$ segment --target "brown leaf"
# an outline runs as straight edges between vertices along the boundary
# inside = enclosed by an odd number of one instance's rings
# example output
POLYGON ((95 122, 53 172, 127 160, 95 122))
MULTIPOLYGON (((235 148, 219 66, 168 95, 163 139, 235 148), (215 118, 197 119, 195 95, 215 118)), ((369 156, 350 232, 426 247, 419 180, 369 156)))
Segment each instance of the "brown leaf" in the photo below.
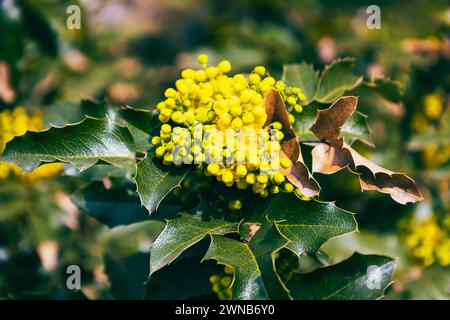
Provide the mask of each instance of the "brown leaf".
POLYGON ((292 184, 299 188, 303 195, 309 197, 313 197, 318 195, 320 191, 320 187, 316 180, 313 178, 304 162, 298 140, 290 123, 287 111, 280 93, 276 90, 272 90, 265 96, 265 107, 268 118, 267 117, 266 126, 276 121, 280 122, 283 126, 282 131, 284 135, 284 139, 281 143, 281 156, 285 156, 291 160, 292 164, 291 168, 282 170, 286 177, 292 184))
POLYGON ((323 141, 312 149, 313 171, 325 174, 331 174, 347 167, 352 172, 359 175, 360 183, 362 190, 376 190, 380 192, 388 194, 396 201, 402 204, 410 202, 415 202, 423 200, 423 196, 413 180, 404 174, 391 171, 381 167, 365 158, 344 142, 340 134, 340 130, 347 120, 356 109, 357 101, 357 97, 342 97, 332 104, 330 108, 319 111, 315 121, 311 128, 315 135, 323 141))
POLYGON ((336 101, 328 108, 323 110, 319 110, 313 125, 312 125, 310 129, 319 139, 327 141, 334 144, 342 144, 343 140, 340 135, 340 131, 342 127, 355 110, 358 102, 358 98, 354 96, 346 96, 340 98, 336 101))
POLYGON ((340 148, 323 143, 314 147, 312 151, 313 163, 313 172, 317 172, 325 174, 331 174, 348 167, 350 171, 359 175, 360 184, 363 190, 374 190, 388 194, 397 202, 403 204, 410 202, 414 203, 423 200, 423 196, 413 180, 404 174, 390 171, 379 166, 362 156, 352 148, 345 144, 340 148))

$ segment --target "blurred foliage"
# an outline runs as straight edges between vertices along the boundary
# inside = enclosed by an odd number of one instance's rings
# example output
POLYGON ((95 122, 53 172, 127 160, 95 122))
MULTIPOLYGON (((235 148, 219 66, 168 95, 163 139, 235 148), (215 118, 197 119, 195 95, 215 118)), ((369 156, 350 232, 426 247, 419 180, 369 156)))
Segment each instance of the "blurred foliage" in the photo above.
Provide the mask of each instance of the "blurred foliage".
MULTIPOLYGON (((84 114, 98 116, 116 106, 131 104, 150 110, 161 99, 165 88, 171 86, 180 69, 193 66, 198 52, 208 53, 212 64, 225 57, 231 61, 236 71, 250 72, 250 66, 265 64, 273 75, 280 76, 283 65, 308 61, 318 70, 336 58, 356 57, 356 73, 364 75, 365 86, 358 87, 355 93, 360 95, 359 110, 368 115, 376 150, 357 141, 355 145, 362 154, 392 169, 405 172, 416 180, 426 198, 423 204, 412 206, 400 206, 384 195, 370 192, 361 197, 357 178, 342 174, 331 176, 317 176, 319 182, 332 186, 321 195, 324 200, 337 200, 337 204, 358 213, 361 233, 336 238, 324 244, 321 257, 301 257, 329 263, 345 259, 355 251, 366 253, 381 253, 401 259, 396 277, 397 281, 387 294, 387 299, 450 299, 449 239, 450 191, 450 32, 449 7, 446 1, 411 0, 407 4, 397 1, 380 1, 382 30, 369 30, 366 26, 368 0, 334 1, 329 0, 279 1, 257 0, 212 1, 208 0, 130 1, 2 0, 0 4, 0 88, 1 136, 5 137, 8 125, 16 136, 24 133, 21 117, 41 114, 43 123, 38 126, 28 125, 25 129, 34 130, 81 120, 84 114), (402 84, 403 96, 390 95, 387 100, 367 88, 387 75, 402 84), (82 9, 82 30, 67 30, 65 11, 68 5, 78 3, 82 9), (106 107, 85 100, 78 109, 79 98, 107 101, 106 107)), ((143 283, 148 275, 148 250, 162 225, 157 221, 149 220, 129 191, 128 179, 134 174, 120 172, 108 165, 88 169, 75 178, 76 169, 70 166, 55 171, 44 179, 27 180, 19 170, 0 175, 0 299, 45 298, 56 299, 163 298, 172 297, 173 288, 167 287, 156 297, 153 286, 163 287, 166 279, 173 276, 199 289, 202 297, 213 295, 207 278, 221 272, 212 265, 203 265, 206 283, 190 283, 185 270, 175 263, 145 287, 143 283), (82 268, 82 291, 65 290, 66 265, 77 264, 82 268), (119 198, 130 213, 127 217, 116 215, 112 220, 105 214, 118 209, 109 207, 108 200, 119 198), (81 203, 77 195, 84 192, 91 194, 90 202, 81 203), (136 222, 126 227, 119 225, 136 222)), ((182 258, 195 268, 199 262, 188 254, 182 258)), ((120 117, 133 117, 122 108, 120 117)), ((190 298, 189 293, 179 292, 177 297, 190 298)), ((162 211, 171 213, 169 204, 162 211)))

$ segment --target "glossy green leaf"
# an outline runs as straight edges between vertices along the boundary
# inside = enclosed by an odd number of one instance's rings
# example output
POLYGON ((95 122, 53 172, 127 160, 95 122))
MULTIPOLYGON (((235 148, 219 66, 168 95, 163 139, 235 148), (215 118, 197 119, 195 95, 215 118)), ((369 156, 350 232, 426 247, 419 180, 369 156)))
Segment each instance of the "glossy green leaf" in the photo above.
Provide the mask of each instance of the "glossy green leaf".
POLYGON ((119 119, 127 126, 133 136, 136 146, 136 150, 146 153, 151 146, 150 139, 151 132, 161 125, 156 114, 153 111, 133 108, 127 106, 122 108, 118 112, 119 119))
POLYGON ((211 208, 201 205, 187 212, 183 213, 177 218, 168 221, 164 229, 156 240, 151 250, 150 267, 150 275, 169 264, 179 256, 184 251, 208 235, 222 235, 227 233, 238 232, 238 228, 239 222, 233 221, 228 221, 221 218, 217 218, 210 213, 211 208))
POLYGON ((358 86, 362 82, 362 77, 355 76, 353 73, 354 64, 355 60, 351 58, 345 58, 336 60, 325 68, 320 76, 315 97, 315 100, 322 103, 331 103, 343 95, 347 91, 351 90, 358 86))
POLYGON ((369 89, 374 91, 386 99, 393 102, 399 102, 402 98, 404 91, 404 86, 400 82, 392 80, 388 78, 378 78, 369 82, 365 82, 364 85, 369 89))
POLYGON ((16 138, 8 143, 3 153, 2 160, 16 164, 25 171, 32 171, 44 162, 67 162, 81 170, 87 169, 101 160, 119 167, 124 167, 132 164, 134 160, 133 143, 132 137, 127 129, 117 125, 108 118, 102 119, 97 119, 89 117, 78 123, 67 125, 63 127, 52 127, 46 131, 38 132, 28 132, 24 135, 16 138))
POLYGON ((313 100, 316 90, 317 83, 318 79, 318 72, 314 70, 313 65, 308 64, 304 61, 299 64, 289 64, 283 66, 282 80, 289 86, 301 88, 307 100, 302 103, 306 105, 313 100))
POLYGON ((147 156, 144 160, 140 161, 137 165, 135 180, 137 187, 137 191, 140 197, 142 203, 150 213, 154 212, 158 207, 161 202, 171 190, 180 185, 181 182, 188 173, 188 168, 184 166, 180 168, 169 167, 162 165, 161 160, 151 156, 147 156))
POLYGON ((233 268, 235 273, 232 288, 232 299, 287 299, 288 295, 287 291, 275 271, 274 255, 277 251, 286 246, 288 242, 285 238, 281 236, 273 222, 267 220, 257 232, 248 244, 235 240, 221 236, 211 236, 211 243, 204 259, 215 259, 220 263, 233 268))
POLYGON ((357 225, 353 213, 341 209, 331 202, 320 202, 315 200, 307 201, 302 201, 293 194, 289 194, 283 193, 273 198, 270 202, 265 212, 270 219, 274 220, 276 225, 279 230, 290 242, 287 247, 298 255, 304 253, 308 253, 312 254, 318 251, 323 243, 332 238, 350 232, 357 230, 357 225))
POLYGON ((382 297, 385 290, 391 283, 396 264, 395 260, 387 257, 374 255, 363 255, 356 253, 351 257, 345 261, 335 265, 321 268, 310 273, 304 274, 295 273, 288 282, 287 286, 295 299, 310 300, 367 300, 378 299, 382 297))

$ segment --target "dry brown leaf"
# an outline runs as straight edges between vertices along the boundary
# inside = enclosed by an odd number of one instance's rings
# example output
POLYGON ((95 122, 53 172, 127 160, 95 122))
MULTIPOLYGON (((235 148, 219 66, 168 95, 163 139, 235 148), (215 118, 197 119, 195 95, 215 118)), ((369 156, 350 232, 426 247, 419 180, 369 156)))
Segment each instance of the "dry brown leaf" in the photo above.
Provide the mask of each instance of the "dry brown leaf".
POLYGON ((265 102, 265 107, 268 117, 265 125, 267 125, 276 121, 281 122, 283 126, 282 131, 284 135, 284 139, 281 143, 281 155, 290 159, 292 163, 291 168, 282 170, 286 177, 292 184, 299 188, 303 195, 309 197, 313 197, 318 195, 320 191, 320 187, 316 180, 313 178, 304 162, 298 140, 290 123, 287 111, 281 96, 277 90, 272 90, 266 95, 265 102))
POLYGON ((355 110, 358 102, 358 98, 354 96, 345 96, 336 101, 328 108, 323 110, 319 110, 313 125, 312 125, 310 129, 319 139, 328 141, 333 144, 338 144, 342 145, 343 141, 340 135, 340 131, 342 127, 355 110))
POLYGON ((388 194, 396 201, 401 204, 412 203, 423 200, 423 196, 413 180, 404 174, 390 171, 379 166, 362 156, 348 145, 344 143, 343 139, 340 135, 340 130, 346 121, 356 109, 357 97, 343 97, 338 100, 329 108, 318 112, 316 120, 311 129, 324 143, 320 143, 312 149, 313 171, 325 174, 331 174, 345 168, 349 168, 351 172, 359 174, 360 184, 363 190, 374 190, 388 194))
POLYGON ((324 143, 314 147, 312 151, 313 163, 313 172, 317 172, 325 174, 331 174, 348 167, 350 171, 359 175, 360 183, 362 190, 374 190, 388 194, 397 202, 403 204, 410 202, 414 203, 423 200, 423 196, 413 180, 404 174, 390 171, 381 167, 362 156, 352 148, 345 144, 339 149, 324 143))

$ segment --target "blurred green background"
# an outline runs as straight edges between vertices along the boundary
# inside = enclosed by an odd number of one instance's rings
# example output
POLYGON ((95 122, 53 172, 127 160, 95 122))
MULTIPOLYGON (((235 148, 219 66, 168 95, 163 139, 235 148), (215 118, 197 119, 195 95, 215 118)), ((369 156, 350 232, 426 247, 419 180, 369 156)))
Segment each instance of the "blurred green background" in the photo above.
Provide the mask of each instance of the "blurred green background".
MULTIPOLYGON (((386 299, 450 299, 450 67, 450 5, 442 0, 378 1, 381 12, 381 29, 368 29, 366 25, 368 1, 349 1, 314 0, 296 1, 241 0, 229 1, 193 0, 28 1, 0 0, 0 152, 11 138, 24 132, 81 120, 84 114, 99 116, 106 112, 86 102, 79 108, 80 99, 106 100, 111 105, 129 105, 149 109, 163 98, 164 89, 173 85, 181 69, 194 65, 199 52, 208 54, 212 64, 226 58, 232 62, 234 72, 249 72, 256 65, 265 65, 273 76, 280 77, 283 64, 307 61, 320 69, 338 57, 356 57, 356 73, 370 80, 386 76, 402 83, 403 97, 388 101, 369 92, 360 91, 359 111, 368 115, 376 149, 355 144, 364 155, 391 170, 404 172, 416 180, 426 200, 418 205, 400 206, 385 195, 372 192, 360 193, 357 178, 344 175, 318 176, 319 183, 329 186, 320 197, 325 200, 336 200, 339 206, 357 213, 360 232, 331 240, 322 249, 332 262, 340 261, 355 251, 366 253, 380 253, 400 258, 395 283, 387 293, 386 299), (81 30, 68 30, 66 8, 73 3, 81 7, 81 30)), ((0 167, 0 298, 81 299, 137 298, 143 295, 142 283, 148 274, 148 249, 157 230, 152 227, 137 230, 131 226, 114 228, 122 221, 109 221, 104 226, 101 215, 95 219, 77 209, 69 195, 89 181, 128 190, 124 177, 133 173, 122 173, 100 166, 75 178, 69 167, 50 167, 28 176, 1 162, 0 167), (82 290, 66 290, 66 267, 73 263, 82 268, 82 290)), ((145 220, 146 212, 137 205, 134 196, 121 194, 130 204, 131 220, 145 220)))

